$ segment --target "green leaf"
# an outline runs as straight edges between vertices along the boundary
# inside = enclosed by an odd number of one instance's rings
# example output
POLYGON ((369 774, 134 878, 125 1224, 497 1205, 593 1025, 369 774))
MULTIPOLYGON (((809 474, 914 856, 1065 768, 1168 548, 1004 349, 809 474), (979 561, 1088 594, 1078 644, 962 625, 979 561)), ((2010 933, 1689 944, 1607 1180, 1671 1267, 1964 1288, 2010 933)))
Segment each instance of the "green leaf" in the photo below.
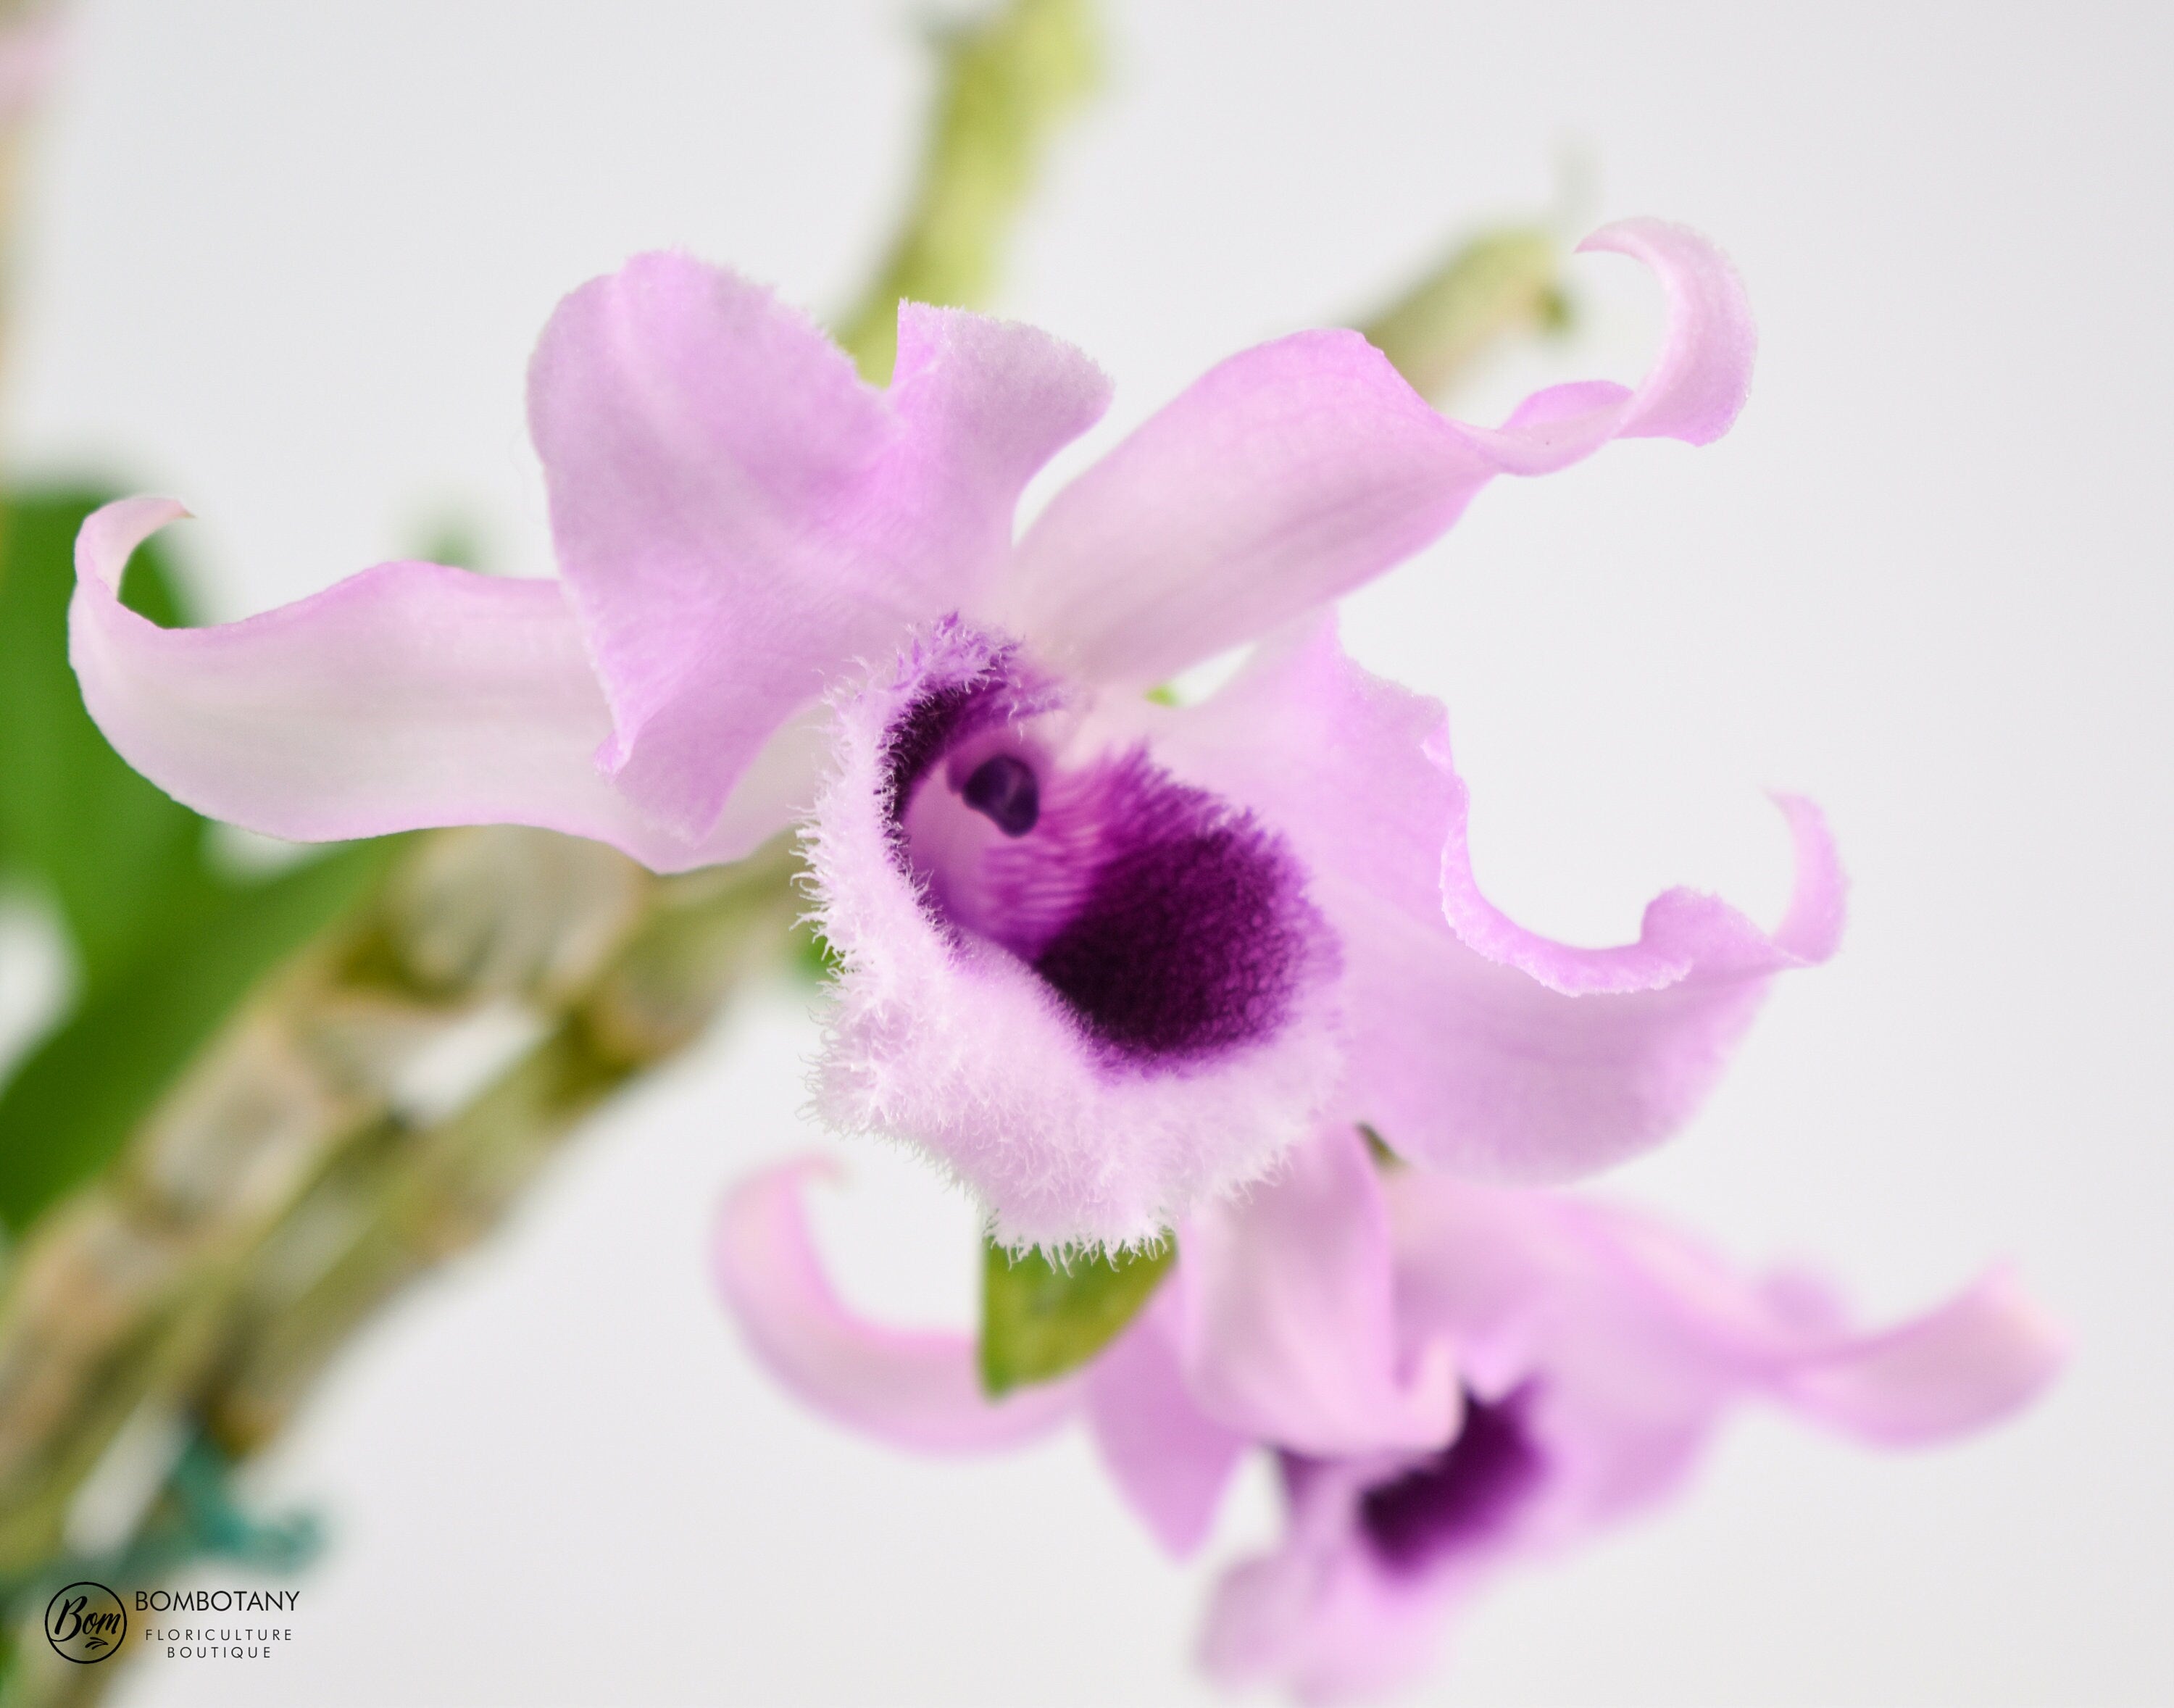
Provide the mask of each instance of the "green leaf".
POLYGON ((1026 1384, 1052 1379, 1083 1365, 1115 1338, 1141 1310, 1171 1267, 1176 1253, 1175 1240, 1166 1236, 1157 1247, 1115 1256, 1073 1254, 1059 1266, 1037 1251, 1016 1257, 991 1241, 986 1246, 980 1364, 983 1387, 992 1397, 1026 1384))
POLYGON ((223 886, 203 904, 169 922, 167 932, 132 975, 90 996, 28 1059, 0 1095, 0 1224, 19 1232, 46 1206, 109 1163, 151 1106, 216 1030, 269 972, 371 892, 399 838, 350 844, 259 883, 223 886))
MULTIPOLYGON (((51 896, 72 941, 87 997, 118 978, 174 914, 201 909, 211 879, 203 858, 205 822, 131 770, 109 746, 86 712, 67 654, 67 609, 73 585, 73 543, 81 521, 107 496, 84 490, 10 496, 0 508, 0 871, 51 896)), ((135 609, 169 627, 185 619, 170 567, 153 545, 139 549, 124 584, 124 597, 135 609)))

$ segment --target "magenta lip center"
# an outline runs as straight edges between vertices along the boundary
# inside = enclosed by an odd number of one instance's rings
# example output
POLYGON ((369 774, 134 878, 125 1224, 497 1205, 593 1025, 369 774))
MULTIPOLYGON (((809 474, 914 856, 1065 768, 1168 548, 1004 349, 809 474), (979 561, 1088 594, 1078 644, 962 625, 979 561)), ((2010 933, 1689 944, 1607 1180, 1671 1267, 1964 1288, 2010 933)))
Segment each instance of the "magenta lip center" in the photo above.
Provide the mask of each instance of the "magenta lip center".
POLYGON ((1376 1559, 1400 1576, 1420 1573, 1467 1547, 1499 1533, 1539 1485, 1546 1464, 1526 1421, 1532 1390, 1528 1386, 1493 1403, 1466 1393, 1464 1418, 1457 1436, 1438 1453, 1362 1494, 1359 1508, 1360 1531, 1376 1559))
POLYGON ((925 907, 943 928, 995 942, 1030 965, 1092 1040, 1112 1061, 1170 1065, 1214 1057, 1271 1036, 1287 1023, 1306 978, 1320 957, 1324 931, 1304 895, 1304 875, 1279 837, 1212 793, 1177 781, 1137 749, 1064 770, 1019 734, 1028 721, 1051 708, 1051 695, 1028 687, 1013 648, 996 648, 978 673, 924 691, 893 721, 885 744, 886 802, 897 863, 926 884, 925 907))

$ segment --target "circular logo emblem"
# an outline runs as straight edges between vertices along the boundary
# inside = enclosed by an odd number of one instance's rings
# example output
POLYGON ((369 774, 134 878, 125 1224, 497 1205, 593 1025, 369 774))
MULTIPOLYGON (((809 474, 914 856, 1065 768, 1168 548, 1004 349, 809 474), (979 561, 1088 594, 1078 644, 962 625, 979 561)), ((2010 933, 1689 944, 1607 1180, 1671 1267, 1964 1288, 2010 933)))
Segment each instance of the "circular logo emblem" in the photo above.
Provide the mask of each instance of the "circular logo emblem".
POLYGON ((49 1603, 45 1620, 46 1636, 54 1651, 69 1661, 89 1665, 108 1658, 121 1647, 127 1633, 127 1614, 121 1599, 110 1589, 96 1582, 81 1581, 61 1589, 49 1603))

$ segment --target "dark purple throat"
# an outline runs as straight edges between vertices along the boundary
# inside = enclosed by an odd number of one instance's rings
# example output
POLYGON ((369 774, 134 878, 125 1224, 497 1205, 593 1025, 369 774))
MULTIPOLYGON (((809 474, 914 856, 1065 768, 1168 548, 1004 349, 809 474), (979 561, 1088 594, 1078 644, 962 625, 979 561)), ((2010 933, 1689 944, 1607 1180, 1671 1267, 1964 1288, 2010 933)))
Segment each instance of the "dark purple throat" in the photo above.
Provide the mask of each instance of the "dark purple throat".
POLYGON ((933 851, 928 908, 942 924, 990 938, 1025 960, 1112 1058, 1164 1063, 1207 1057, 1270 1037, 1285 1024, 1309 973, 1333 949, 1305 893, 1304 873, 1279 837, 1214 794, 1176 781, 1137 749, 1069 771, 1055 770, 1023 741, 992 733, 1051 709, 1053 695, 1024 680, 1013 648, 997 646, 973 673, 928 689, 896 716, 886 736, 881 786, 900 867, 916 870, 906 824, 918 791, 948 787, 958 804, 990 821, 1005 839, 962 865, 959 855, 933 851), (946 774, 946 759, 964 748, 973 767, 964 777, 946 774), (1008 743, 989 754, 987 738, 1008 743))
POLYGON ((895 827, 901 821, 916 789, 950 747, 1009 713, 1009 686, 997 672, 1003 661, 999 659, 989 672, 933 689, 912 702, 889 727, 884 748, 885 808, 890 822, 895 827))
POLYGON ((1284 1024, 1302 981, 1316 927, 1298 870, 1279 840, 1212 794, 1182 785, 1134 754, 1114 765, 1103 788, 1104 847, 1078 906, 1034 959, 1035 968, 1098 1040, 1124 1055, 1149 1058, 1192 1057, 1224 1051, 1268 1036, 1284 1024))
POLYGON ((971 774, 961 790, 962 799, 970 807, 991 820, 1006 835, 1015 839, 1032 831, 1040 816, 1040 785, 1032 766, 1023 759, 1002 753, 985 760, 971 774))
POLYGON ((1431 1458, 1363 1494, 1360 1506, 1360 1531, 1382 1564, 1399 1573, 1419 1573, 1466 1546, 1496 1533, 1538 1484, 1545 1464, 1523 1420, 1531 1390, 1522 1387, 1498 1403, 1482 1402, 1467 1392, 1464 1420, 1457 1438, 1431 1458))

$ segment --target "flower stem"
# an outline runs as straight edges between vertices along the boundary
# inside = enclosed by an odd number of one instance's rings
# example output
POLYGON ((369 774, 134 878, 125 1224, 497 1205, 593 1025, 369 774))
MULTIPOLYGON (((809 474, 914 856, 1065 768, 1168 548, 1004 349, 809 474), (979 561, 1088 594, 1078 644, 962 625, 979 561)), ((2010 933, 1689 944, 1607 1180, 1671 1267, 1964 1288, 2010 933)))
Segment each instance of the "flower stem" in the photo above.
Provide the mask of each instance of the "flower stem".
POLYGON ((901 299, 946 305, 975 305, 989 300, 996 284, 1000 257, 1055 132, 1094 89, 1099 62, 1089 0, 1013 0, 981 20, 939 31, 933 41, 939 59, 938 85, 928 138, 911 201, 878 274, 863 297, 841 320, 836 336, 872 384, 888 381, 895 356, 895 310, 901 299))
POLYGON ((1570 307, 1560 285, 1560 245, 1549 233, 1538 228, 1511 227, 1487 233, 1459 245, 1390 304, 1360 324, 1359 330, 1385 354, 1417 392, 1438 403, 1467 376, 1475 359, 1492 346, 1530 332, 1560 332, 1570 325, 1570 307))
MULTIPOLYGON (((489 1232, 565 1132, 611 1091, 700 1035, 734 989, 790 962, 798 928, 797 858, 782 839, 739 865, 658 880, 608 848, 541 831, 484 829, 414 838, 370 907, 291 967, 223 1033, 101 1178, 41 1220, 18 1254, 0 1301, 0 1577, 22 1588, 17 1618, 36 1612, 48 1562, 125 1545, 156 1504, 100 1514, 95 1496, 160 1442, 199 1431, 229 1456, 243 1457, 275 1435, 331 1357, 399 1286, 489 1232)), ((21 1645, 8 1700, 41 1703, 83 1681, 46 1668, 32 1643, 21 1645)), ((165 1482, 155 1466, 143 1486, 154 1498, 165 1482)))

